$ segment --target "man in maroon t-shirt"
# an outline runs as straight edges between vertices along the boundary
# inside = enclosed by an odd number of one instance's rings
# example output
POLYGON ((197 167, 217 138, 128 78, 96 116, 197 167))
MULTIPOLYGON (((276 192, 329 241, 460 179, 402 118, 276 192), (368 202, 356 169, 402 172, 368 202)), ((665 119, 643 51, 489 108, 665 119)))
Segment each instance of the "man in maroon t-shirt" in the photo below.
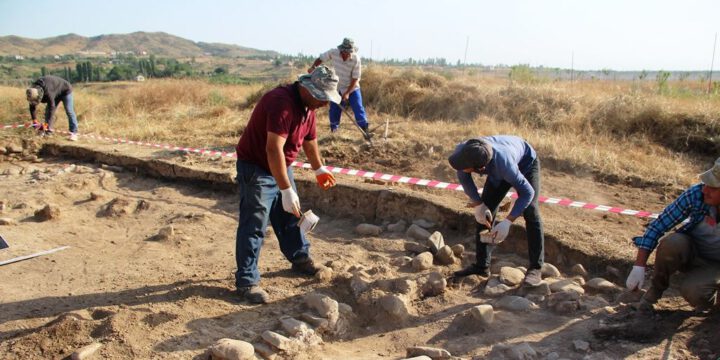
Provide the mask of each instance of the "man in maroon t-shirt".
POLYGON ((314 275, 318 269, 309 255, 309 243, 298 226, 301 209, 290 165, 302 148, 316 174, 319 186, 325 190, 335 185, 334 176, 321 163, 316 136, 316 121, 315 110, 331 102, 340 103, 340 97, 337 91, 338 78, 328 67, 317 67, 311 74, 300 76, 294 84, 275 88, 264 95, 255 106, 249 122, 237 145, 237 181, 239 186, 240 204, 239 224, 236 237, 236 260, 237 264, 236 283, 239 295, 252 303, 267 303, 269 296, 259 285, 260 275, 257 264, 269 220, 272 225, 284 255, 292 264, 292 270, 305 275, 314 275))

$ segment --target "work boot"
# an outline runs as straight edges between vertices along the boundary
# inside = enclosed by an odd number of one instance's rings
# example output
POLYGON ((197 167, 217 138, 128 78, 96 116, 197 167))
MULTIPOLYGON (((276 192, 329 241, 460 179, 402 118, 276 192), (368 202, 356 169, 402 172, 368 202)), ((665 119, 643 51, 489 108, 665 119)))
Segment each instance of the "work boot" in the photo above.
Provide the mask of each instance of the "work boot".
POLYGON ((484 267, 480 267, 475 264, 472 264, 458 271, 453 272, 453 278, 457 278, 464 277, 471 275, 478 275, 484 277, 489 277, 490 273, 488 269, 484 267))
POLYGON ((319 267, 316 266, 311 258, 307 258, 300 260, 292 262, 291 270, 302 275, 313 276, 319 271, 319 267))
POLYGON ((269 296, 267 292, 257 285, 251 285, 244 287, 239 287, 237 290, 237 294, 249 302, 255 304, 265 304, 269 302, 269 296))
POLYGON ((533 287, 539 286, 542 282, 542 277, 541 270, 539 269, 531 269, 526 272, 526 274, 523 283, 526 285, 533 287))
POLYGON ((658 290, 654 286, 650 286, 650 287, 645 293, 642 297, 641 301, 643 301, 651 305, 657 303, 657 302, 662 296, 663 291, 658 290))

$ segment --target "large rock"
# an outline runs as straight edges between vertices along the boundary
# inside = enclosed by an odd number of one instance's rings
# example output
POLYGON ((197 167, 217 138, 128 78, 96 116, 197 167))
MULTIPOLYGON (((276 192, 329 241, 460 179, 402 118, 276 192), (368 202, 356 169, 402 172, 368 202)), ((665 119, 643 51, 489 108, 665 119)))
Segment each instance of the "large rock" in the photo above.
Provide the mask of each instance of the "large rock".
POLYGON ((393 317, 401 319, 407 318, 410 314, 410 306, 406 300, 402 297, 398 295, 392 294, 388 294, 379 299, 379 303, 380 307, 386 312, 393 317))
POLYGON ((546 282, 542 282, 537 286, 522 286, 519 291, 519 295, 526 297, 529 295, 544 296, 550 295, 552 293, 550 289, 550 285, 546 282))
POLYGON ((376 225, 364 223, 357 225, 355 229, 355 232, 362 236, 376 236, 380 235, 382 231, 382 227, 376 225))
POLYGON ((438 231, 434 231, 427 239, 427 245, 429 248, 431 253, 436 254, 440 251, 439 250, 445 246, 443 235, 438 231))
POLYGON ((406 356, 410 357, 419 356, 427 356, 434 360, 439 359, 450 359, 452 356, 450 352, 444 349, 438 348, 427 347, 419 346, 407 348, 406 356))
POLYGON ((428 229, 434 226, 435 226, 435 224, 422 218, 420 219, 413 220, 413 224, 421 227, 425 229, 428 229))
POLYGON ((501 282, 497 276, 492 276, 488 281, 483 292, 485 295, 492 296, 500 296, 513 289, 511 287, 501 282))
POLYGON ((494 319, 494 310, 492 305, 487 304, 483 304, 474 307, 470 309, 470 313, 472 317, 480 323, 484 325, 488 325, 492 323, 494 319))
POLYGON ((310 328, 308 324, 304 322, 288 316, 284 316, 279 319, 282 329, 288 334, 292 336, 302 333, 309 332, 310 328))
POLYGON ((277 348, 281 350, 289 350, 294 348, 293 340, 275 332, 267 330, 261 334, 263 340, 277 348))
POLYGON ((437 258, 439 263, 445 265, 450 265, 454 263, 455 262, 455 258, 452 249, 448 246, 446 245, 441 248, 438 251, 436 255, 437 258))
POLYGON ((452 245, 451 248, 452 250, 454 255, 459 258, 462 258, 465 249, 464 245, 460 244, 454 244, 456 245, 452 245))
POLYGON ((518 269, 513 267, 509 267, 505 266, 500 269, 499 280, 503 283, 510 286, 515 286, 520 284, 523 280, 525 275, 522 271, 518 269))
POLYGON ((370 286, 373 281, 367 273, 363 271, 359 271, 354 274, 350 282, 350 288, 354 295, 357 296, 366 291, 370 286))
POLYGON ((424 296, 436 296, 441 294, 445 292, 447 285, 447 281, 441 273, 437 272, 433 272, 429 274, 426 282, 422 285, 422 292, 424 296))
POLYGON ((568 291, 564 292, 559 292, 548 296, 548 300, 547 304, 550 309, 559 314, 570 314, 574 312, 580 308, 580 294, 574 291, 568 291))
POLYGON ((18 222, 11 218, 0 218, 0 225, 16 225, 17 223, 18 222))
POLYGON ((412 262, 412 267, 416 272, 423 271, 429 269, 433 267, 433 257, 432 253, 428 252, 423 252, 415 257, 412 262))
POLYGON ((542 266, 541 271, 543 279, 544 278, 550 277, 554 278, 558 278, 562 276, 559 270, 553 265, 549 263, 544 263, 542 266))
POLYGON ((52 204, 48 204, 43 208, 39 210, 35 211, 34 216, 39 221, 46 221, 56 219, 60 217, 60 208, 52 204))
POLYGON ((570 270, 570 274, 575 275, 579 275, 585 277, 587 277, 588 273, 582 264, 575 264, 570 270))
POLYGON ((209 348, 211 354, 213 359, 224 360, 245 360, 254 359, 255 350, 253 345, 244 341, 226 338, 222 338, 209 348))
POLYGON ((98 342, 94 342, 79 349, 72 353, 70 357, 73 360, 83 360, 90 359, 94 353, 102 347, 102 344, 98 342))
POLYGON ((274 360, 278 359, 278 351, 264 342, 258 342, 253 344, 255 352, 262 358, 266 360, 274 360))
POLYGON ((409 252, 415 254, 419 254, 428 251, 428 247, 424 245, 417 243, 413 241, 406 241, 404 244, 404 249, 409 252))
POLYGON ((564 292, 573 291, 579 294, 584 294, 585 292, 583 288, 575 282, 568 279, 565 279, 555 282, 550 285, 551 292, 564 292))
POLYGON ((511 311, 527 311, 534 310, 540 307, 528 299, 522 297, 516 296, 504 296, 495 303, 495 306, 499 308, 511 311))
POLYGON ((388 231, 395 233, 398 233, 406 231, 406 229, 407 223, 403 220, 401 220, 396 223, 388 225, 387 227, 388 231))
POLYGON ((330 328, 334 328, 339 318, 339 305, 337 301, 325 295, 317 293, 312 293, 305 296, 305 301, 309 308, 313 309, 322 317, 328 319, 330 328))
POLYGON ((421 241, 425 241, 429 238, 431 234, 428 231, 421 227, 415 224, 412 224, 408 229, 406 232, 406 236, 421 241))
POLYGON ((622 291, 622 288, 611 282, 605 279, 601 278, 594 278, 587 281, 586 286, 596 291, 607 294, 610 294, 622 291))

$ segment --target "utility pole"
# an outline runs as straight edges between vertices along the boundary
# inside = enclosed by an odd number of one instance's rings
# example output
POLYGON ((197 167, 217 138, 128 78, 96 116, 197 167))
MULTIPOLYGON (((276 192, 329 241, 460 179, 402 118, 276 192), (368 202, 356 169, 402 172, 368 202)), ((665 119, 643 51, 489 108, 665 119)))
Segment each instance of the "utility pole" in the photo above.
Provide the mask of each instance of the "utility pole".
POLYGON ((574 78, 574 49, 571 53, 571 80, 570 78, 571 83, 573 82, 574 78))
POLYGON ((371 39, 370 54, 370 59, 373 59, 373 42, 371 39))
POLYGON ((463 65, 467 65, 467 55, 469 44, 469 36, 467 36, 466 41, 466 45, 465 49, 463 65))
POLYGON ((710 94, 712 90, 712 75, 713 71, 715 54, 717 37, 717 33, 716 31, 715 36, 713 49, 713 53, 712 57, 710 70, 708 78, 709 78, 708 87, 708 94, 710 94))

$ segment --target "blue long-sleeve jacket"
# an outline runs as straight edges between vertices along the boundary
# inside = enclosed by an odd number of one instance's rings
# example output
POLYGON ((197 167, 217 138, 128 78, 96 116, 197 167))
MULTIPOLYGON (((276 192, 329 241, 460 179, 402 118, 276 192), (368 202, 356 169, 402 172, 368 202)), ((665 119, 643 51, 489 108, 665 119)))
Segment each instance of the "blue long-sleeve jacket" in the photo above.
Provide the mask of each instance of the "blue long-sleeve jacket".
MULTIPOLYGON (((534 190, 524 174, 528 173, 537 157, 535 150, 523 139, 516 136, 501 135, 497 136, 481 137, 492 145, 493 153, 492 158, 481 174, 487 174, 484 190, 490 185, 497 186, 503 180, 509 183, 518 193, 518 198, 510 212, 510 216, 519 217, 532 200, 535 194, 534 190)), ((471 174, 463 172, 461 168, 457 173, 458 179, 464 191, 473 201, 478 202, 482 201, 471 174)), ((457 153, 464 143, 464 142, 455 147, 457 153)))

